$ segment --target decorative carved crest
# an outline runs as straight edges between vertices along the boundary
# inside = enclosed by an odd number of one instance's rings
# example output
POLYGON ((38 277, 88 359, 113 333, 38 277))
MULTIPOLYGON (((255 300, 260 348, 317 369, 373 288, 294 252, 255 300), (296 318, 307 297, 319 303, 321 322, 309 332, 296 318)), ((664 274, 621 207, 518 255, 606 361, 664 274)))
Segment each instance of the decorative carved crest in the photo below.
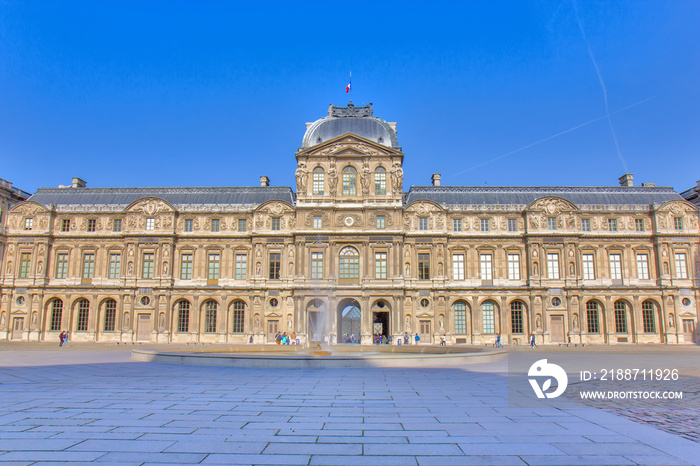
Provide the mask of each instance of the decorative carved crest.
POLYGON ((161 212, 172 212, 173 210, 165 201, 158 199, 144 199, 135 202, 128 210, 134 212, 141 212, 147 215, 153 215, 157 214, 161 212))
POLYGON ((558 213, 575 211, 578 210, 574 205, 564 199, 551 197, 537 199, 530 207, 529 210, 538 210, 546 212, 547 215, 553 215, 558 213))

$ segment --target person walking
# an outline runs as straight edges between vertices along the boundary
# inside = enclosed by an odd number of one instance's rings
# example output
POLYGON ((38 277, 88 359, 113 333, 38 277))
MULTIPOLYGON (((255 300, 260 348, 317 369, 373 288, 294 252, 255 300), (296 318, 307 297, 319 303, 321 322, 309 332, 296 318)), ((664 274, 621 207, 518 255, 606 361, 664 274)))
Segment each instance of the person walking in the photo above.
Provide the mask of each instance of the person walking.
POLYGON ((499 333, 496 337, 495 346, 497 348, 502 348, 501 339, 501 337, 499 333))
POLYGON ((59 334, 59 338, 60 344, 59 342, 59 347, 63 347, 67 336, 65 331, 63 331, 59 334))
POLYGON ((447 346, 446 345, 446 339, 444 335, 442 336, 441 337, 440 346, 443 347, 447 346))
POLYGON ((416 333, 415 336, 415 344, 418 345, 419 345, 420 339, 420 337, 418 333, 416 333))

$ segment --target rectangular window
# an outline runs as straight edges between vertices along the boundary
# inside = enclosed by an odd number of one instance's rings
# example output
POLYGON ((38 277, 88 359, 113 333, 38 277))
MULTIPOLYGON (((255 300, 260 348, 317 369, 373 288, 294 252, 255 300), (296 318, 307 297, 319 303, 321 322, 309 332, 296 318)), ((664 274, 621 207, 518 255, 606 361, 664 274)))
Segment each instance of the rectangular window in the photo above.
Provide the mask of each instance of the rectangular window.
POLYGON ((269 279, 280 279, 280 275, 281 255, 280 253, 271 253, 269 256, 269 279))
POLYGON ((480 254, 480 264, 481 280, 492 280, 492 254, 480 254))
POLYGON ((319 167, 313 170, 313 181, 312 186, 313 194, 324 195, 324 172, 322 168, 319 167))
POLYGON ((590 219, 582 219, 582 231, 588 232, 591 231, 590 226, 590 219))
POLYGON ((644 220, 642 219, 635 219, 635 221, 636 231, 641 232, 645 231, 644 230, 644 220))
POLYGON ((418 278, 425 280, 430 279, 430 254, 418 254, 418 278))
POLYGON ((69 232, 70 230, 70 219, 63 219, 62 222, 62 232, 69 232))
POLYGON ((642 304, 643 322, 643 329, 645 333, 655 333, 655 327, 654 308, 652 303, 646 301, 642 304))
POLYGON ((146 230, 151 231, 153 231, 155 228, 155 218, 147 218, 146 221, 146 230))
POLYGON ((193 254, 190 253, 186 254, 181 254, 181 271, 180 278, 183 280, 188 280, 192 279, 193 263, 193 254))
POLYGON ((76 329, 78 331, 88 331, 89 313, 89 303, 85 298, 79 302, 78 311, 78 315, 76 329))
POLYGON ((322 216, 314 216, 313 219, 313 228, 316 229, 321 229, 322 227, 322 216))
POLYGON ((27 230, 32 230, 33 228, 33 218, 25 218, 24 229, 27 230))
MULTIPOLYGON (((462 334, 462 335, 467 333, 466 328, 466 310, 462 308, 457 310, 457 303, 455 306, 454 319, 455 317, 455 333, 458 334, 462 334)), ((464 303, 459 303, 460 307, 464 307, 464 303)))
POLYGON ((62 319, 63 303, 61 300, 56 299, 52 303, 51 325, 50 328, 51 331, 57 331, 61 330, 62 325, 61 324, 62 319))
POLYGON ((509 280, 520 280, 520 275, 519 254, 508 254, 507 258, 508 260, 508 276, 509 280))
POLYGON ((377 215, 376 220, 376 225, 377 229, 384 229, 385 227, 385 216, 383 215, 377 215))
POLYGON ((95 232, 96 230, 96 220, 94 219, 88 219, 87 230, 89 232, 95 232))
POLYGON ((185 219, 184 224, 184 231, 187 232, 192 232, 193 230, 193 219, 185 219))
POLYGON ((511 232, 516 232, 517 230, 517 220, 515 219, 508 219, 508 231, 511 232))
POLYGON ((94 253, 84 253, 83 268, 83 278, 88 279, 93 278, 94 273, 95 257, 94 253))
POLYGON ((271 220, 271 229, 274 231, 279 231, 280 229, 281 222, 281 218, 277 217, 273 217, 271 220))
POLYGON ((520 334, 524 333, 523 318, 523 304, 519 302, 515 302, 511 304, 511 328, 513 334, 520 334))
POLYGON ((220 219, 212 219, 211 222, 211 231, 214 232, 219 232, 220 230, 220 219))
POLYGON ((104 327, 104 331, 109 332, 115 330, 116 318, 116 301, 112 300, 108 300, 104 305, 105 314, 104 327))
POLYGON ((676 231, 683 231, 683 218, 681 217, 675 217, 674 220, 674 227, 676 231))
POLYGON ((246 279, 247 273, 247 254, 235 254, 235 279, 242 280, 246 279))
POLYGON ((684 279, 688 278, 687 270, 686 253, 675 253, 675 259, 676 277, 680 279, 684 279))
POLYGON ((217 253, 210 253, 208 256, 208 280, 215 280, 219 279, 220 263, 220 255, 217 253))
POLYGON ((453 230, 456 232, 461 232, 462 230, 462 220, 460 219, 453 219, 453 230))
POLYGON ((233 333, 244 333, 244 321, 245 311, 241 309, 234 309, 233 314, 233 333))
POLYGON ((637 254, 636 258, 637 266, 637 270, 638 278, 643 280, 649 279, 648 254, 637 254))
POLYGON ((57 257, 56 278, 60 279, 64 279, 67 277, 68 261, 68 253, 58 253, 57 257))
POLYGON ((583 280, 595 280, 594 258, 594 254, 582 254, 582 262, 583 280))
POLYGON ((380 279, 387 279, 387 252, 376 252, 375 255, 375 278, 380 279))
POLYGON ((559 257, 557 253, 548 253, 547 258, 548 278, 553 279, 559 279, 559 262, 558 257, 559 257))
POLYGON ((154 261, 155 253, 143 253, 143 257, 142 278, 147 279, 152 279, 154 275, 154 261))
POLYGON ((549 217, 547 220, 548 230, 557 230, 556 219, 555 217, 549 217))
POLYGON ((109 279, 116 279, 120 278, 120 270, 121 254, 110 254, 109 273, 109 279))
POLYGON ((30 269, 31 261, 31 253, 20 253, 20 261, 19 278, 28 278, 30 269))
POLYGON ((483 334, 491 334, 495 333, 495 314, 493 304, 489 302, 482 304, 483 312, 483 334))
POLYGON ((312 252, 311 259, 311 279, 319 279, 323 278, 323 252, 312 252))
POLYGON ((217 308, 216 303, 212 301, 208 301, 206 304, 205 325, 205 333, 216 333, 217 313, 217 308))
POLYGON ((386 195, 386 172, 381 167, 376 170, 374 175, 375 177, 375 195, 386 195))
POLYGON ((420 218, 419 219, 419 230, 423 231, 428 230, 428 218, 422 217, 420 218))
POLYGON ((586 308, 587 306, 587 323, 588 333, 599 333, 598 307, 596 303, 588 302, 586 308))
POLYGON ((613 279, 618 279, 616 280, 622 279, 621 262, 621 254, 609 254, 610 268, 610 278, 613 279))
POLYGON ((617 220, 615 219, 609 219, 608 222, 609 230, 612 232, 617 232, 617 220))
POLYGON ((122 228, 122 220, 120 219, 114 219, 113 222, 113 231, 116 232, 121 232, 122 228))
POLYGON ((616 333, 627 333, 626 310, 626 306, 623 302, 617 301, 614 306, 614 313, 616 333))
POLYGON ((247 223, 246 219, 239 219, 238 222, 238 231, 241 232, 246 232, 247 228, 247 223))
POLYGON ((464 280, 464 254, 453 254, 452 258, 453 272, 453 280, 464 280))
POLYGON ((482 232, 488 232, 489 230, 489 220, 487 219, 481 219, 480 223, 482 232))

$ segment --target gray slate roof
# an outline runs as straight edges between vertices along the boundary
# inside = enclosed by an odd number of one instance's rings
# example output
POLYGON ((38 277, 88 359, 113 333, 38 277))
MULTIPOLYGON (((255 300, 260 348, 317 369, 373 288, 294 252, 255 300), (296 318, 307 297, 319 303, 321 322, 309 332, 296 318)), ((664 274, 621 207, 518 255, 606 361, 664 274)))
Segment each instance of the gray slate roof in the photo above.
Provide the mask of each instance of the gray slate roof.
POLYGON ((429 200, 439 204, 454 205, 476 205, 480 204, 527 205, 539 198, 547 196, 553 196, 565 199, 576 205, 649 205, 653 203, 660 204, 672 200, 684 200, 671 187, 484 187, 412 186, 405 197, 405 204, 420 200, 429 200))
POLYGON ((120 205, 125 207, 139 199, 149 197, 160 198, 174 205, 202 204, 213 205, 231 204, 240 205, 258 205, 271 200, 280 200, 294 205, 294 195, 290 187, 184 187, 180 188, 41 188, 29 199, 45 205, 120 205))

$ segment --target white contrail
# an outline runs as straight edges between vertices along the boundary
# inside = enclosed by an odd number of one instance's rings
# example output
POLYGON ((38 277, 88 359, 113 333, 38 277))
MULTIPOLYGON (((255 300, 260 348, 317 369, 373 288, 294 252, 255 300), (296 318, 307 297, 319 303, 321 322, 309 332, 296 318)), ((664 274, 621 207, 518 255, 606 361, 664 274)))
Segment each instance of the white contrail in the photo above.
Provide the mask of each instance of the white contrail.
POLYGON ((606 115, 608 123, 614 142, 618 156, 623 166, 625 174, 629 172, 627 165, 621 153, 617 137, 610 116, 608 102, 607 90, 589 42, 587 39, 583 26, 578 13, 578 9, 576 0, 573 3, 575 16, 580 32, 585 43, 590 57, 595 68, 597 76, 603 92, 606 115))

